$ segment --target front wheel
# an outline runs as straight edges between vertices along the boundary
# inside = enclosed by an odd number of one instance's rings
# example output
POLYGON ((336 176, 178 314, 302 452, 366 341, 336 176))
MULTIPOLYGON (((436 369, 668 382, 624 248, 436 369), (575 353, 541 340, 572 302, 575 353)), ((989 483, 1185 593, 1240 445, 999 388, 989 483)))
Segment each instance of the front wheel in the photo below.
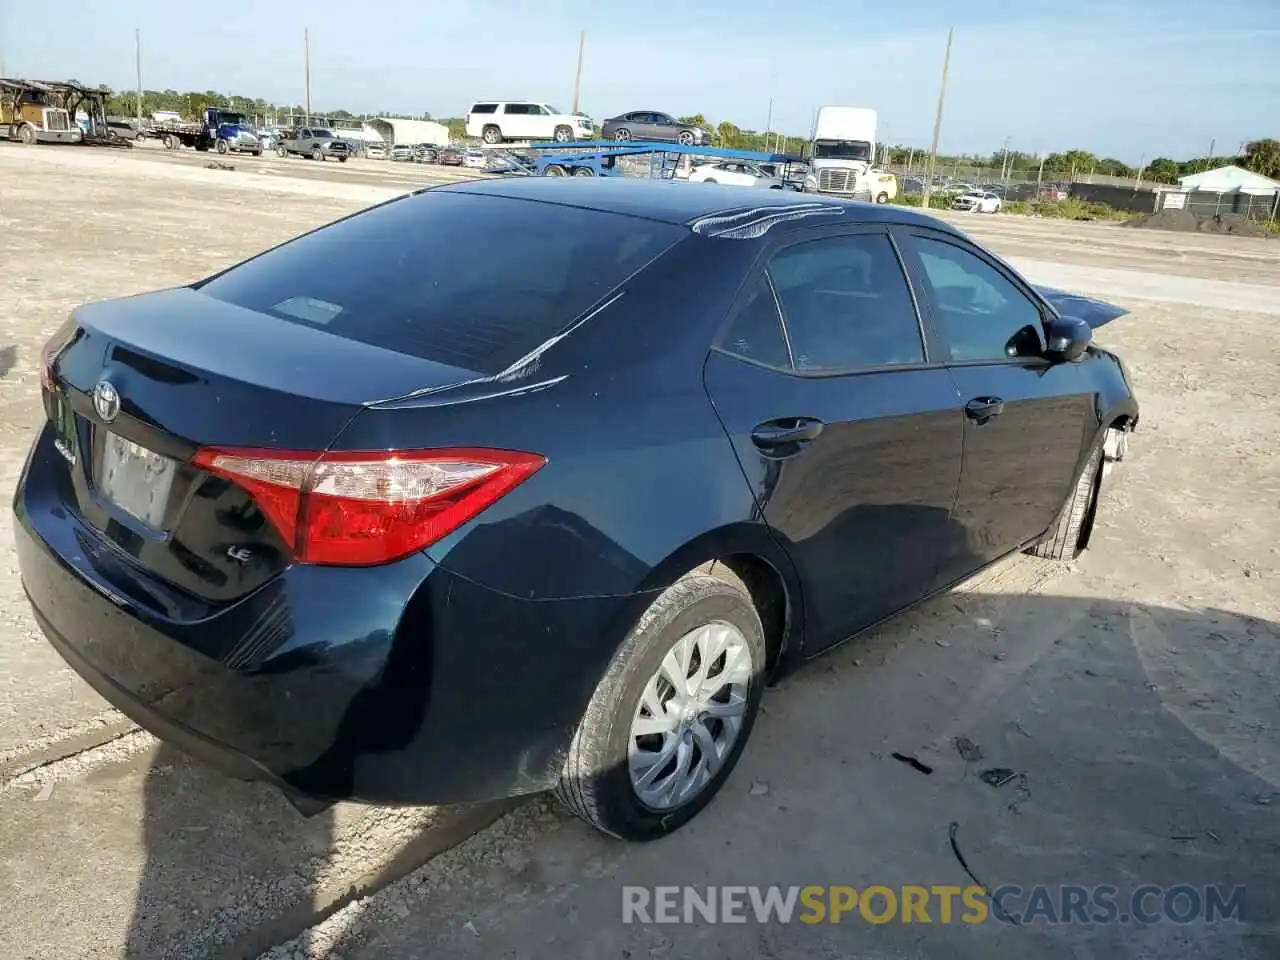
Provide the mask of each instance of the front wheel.
POLYGON ((677 141, 680 145, 684 145, 688 146, 693 144, 695 138, 693 132, 686 130, 687 131, 682 131, 678 134, 677 141))
POLYGON ((889 201, 889 197, 887 192, 881 192, 876 195, 875 202, 878 204, 884 204, 889 201))
POLYGON ((319 147, 314 147, 311 155, 311 159, 315 161, 323 161, 324 159, 323 153, 319 147))
POLYGON ((1068 562, 1075 559, 1087 548, 1093 525, 1104 472, 1103 468, 1106 439, 1103 443, 1097 444, 1068 499, 1054 524, 1035 545, 1026 551, 1041 558, 1068 562))
POLYGON ((34 145, 37 141, 37 137, 35 129, 30 124, 24 124, 19 131, 19 139, 21 143, 27 146, 34 145))
POLYGON ((220 139, 216 141, 216 152, 224 155, 228 153, 228 146, 227 141, 220 139))
POLYGON ((576 177, 592 177, 596 175, 590 167, 576 167, 573 171, 572 175, 576 177))
POLYGON ((567 126, 557 126, 553 133, 553 138, 555 142, 562 143, 570 142, 573 138, 573 132, 571 128, 567 126))
POLYGON ((344 163, 347 162, 348 157, 346 156, 339 156, 338 158, 340 163, 344 163))
POLYGON ((726 571, 722 578, 699 571, 685 576, 654 600, 629 634, 597 687, 571 743, 556 794, 578 817, 605 833, 627 841, 647 841, 667 835, 686 823, 710 802, 730 774, 749 738, 762 694, 766 647, 761 621, 742 582, 726 571))
POLYGON ((543 176, 548 177, 561 177, 566 176, 566 171, 563 166, 556 164, 550 164, 543 170, 543 176))

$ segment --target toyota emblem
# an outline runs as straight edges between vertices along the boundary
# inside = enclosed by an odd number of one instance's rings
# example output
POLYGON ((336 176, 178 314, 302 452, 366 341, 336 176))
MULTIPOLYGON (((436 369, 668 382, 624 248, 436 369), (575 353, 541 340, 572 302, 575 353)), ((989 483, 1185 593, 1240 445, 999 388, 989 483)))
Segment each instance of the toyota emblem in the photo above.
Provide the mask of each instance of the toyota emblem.
POLYGON ((121 402, 118 391, 109 381, 101 380, 95 386, 93 390, 93 403, 95 411, 101 420, 106 423, 112 422, 120 412, 121 402))

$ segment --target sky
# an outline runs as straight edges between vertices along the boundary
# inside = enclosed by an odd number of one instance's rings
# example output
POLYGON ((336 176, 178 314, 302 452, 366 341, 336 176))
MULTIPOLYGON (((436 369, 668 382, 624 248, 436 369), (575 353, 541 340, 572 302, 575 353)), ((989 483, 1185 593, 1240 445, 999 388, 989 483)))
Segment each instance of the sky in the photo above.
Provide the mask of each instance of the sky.
POLYGON ((760 130, 769 128, 804 136, 817 106, 836 104, 877 108, 880 141, 927 148, 932 135, 948 27, 956 27, 939 146, 943 153, 993 153, 1003 148, 1041 153, 1077 148, 1135 163, 1162 155, 1177 158, 1236 152, 1241 142, 1280 133, 1280 0, 1075 0, 1026 0, 990 6, 954 0, 918 0, 909 4, 813 0, 661 0, 643 5, 582 0, 423 2, 419 0, 273 0, 186 4, 165 0, 63 0, 56 6, 0 0, 0 60, 7 75, 70 80, 127 90, 135 86, 135 28, 141 30, 143 86, 149 89, 212 90, 284 103, 304 103, 304 27, 310 31, 312 109, 460 116, 478 98, 532 99, 570 111, 580 30, 587 30, 580 108, 597 120, 639 108, 705 116, 760 130))

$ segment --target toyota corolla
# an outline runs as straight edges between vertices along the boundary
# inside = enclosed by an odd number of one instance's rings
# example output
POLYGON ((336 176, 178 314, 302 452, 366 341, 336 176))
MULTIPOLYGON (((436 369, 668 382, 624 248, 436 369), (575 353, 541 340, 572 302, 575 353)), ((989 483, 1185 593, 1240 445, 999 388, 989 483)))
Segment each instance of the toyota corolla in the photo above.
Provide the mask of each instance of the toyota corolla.
POLYGON ((472 801, 554 789, 586 821, 622 839, 649 840, 687 823, 725 783, 749 737, 766 679, 1018 550, 1070 559, 1087 545, 1106 466, 1121 457, 1139 412, 1120 359, 1091 342, 1093 329, 1125 311, 1031 284, 953 227, 908 209, 678 183, 531 178, 454 184, 396 199, 314 231, 194 284, 78 308, 46 346, 41 364, 45 420, 22 472, 14 503, 22 581, 47 639, 95 689, 148 730, 237 776, 270 780, 304 810, 341 799, 410 804, 472 801))

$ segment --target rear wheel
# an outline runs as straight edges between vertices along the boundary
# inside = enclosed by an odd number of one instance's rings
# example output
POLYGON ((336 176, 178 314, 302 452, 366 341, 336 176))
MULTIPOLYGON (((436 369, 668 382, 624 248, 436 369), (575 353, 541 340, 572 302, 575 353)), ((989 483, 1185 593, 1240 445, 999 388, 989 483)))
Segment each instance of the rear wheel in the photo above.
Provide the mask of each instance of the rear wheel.
POLYGON ((716 179, 709 177, 701 181, 701 182, 710 184, 714 184, 718 182, 716 179))
POLYGON ((178 141, 173 135, 167 134, 162 138, 162 144, 166 150, 175 150, 178 146, 178 141))
POLYGON ((1072 561, 1086 549, 1091 534, 1104 472, 1103 471, 1105 441, 1095 447, 1075 487, 1054 524, 1038 543, 1028 549, 1029 553, 1042 558, 1063 561, 1072 561))
POLYGON ((287 149, 283 145, 279 145, 276 149, 276 153, 279 158, 287 158, 288 154, 287 149))
POLYGON ((889 201, 889 197, 887 192, 881 192, 875 196, 875 202, 878 204, 884 204, 889 201))
POLYGON ((766 646, 762 626, 745 586, 728 572, 722 578, 699 571, 688 575, 667 589, 650 605, 626 638, 597 688, 571 744, 556 796, 586 823, 623 840, 646 841, 666 835, 686 823, 710 802, 732 771, 750 735, 762 694, 766 646))
POLYGON ((630 130, 624 127, 617 130, 614 135, 614 139, 617 141, 626 142, 630 141, 632 137, 630 130))
POLYGON ((578 167, 573 170, 573 176, 578 177, 592 177, 596 175, 590 167, 578 167))
POLYGON ((216 152, 225 155, 229 149, 227 141, 223 139, 218 139, 216 142, 216 152))
POLYGON ((556 164, 550 164, 543 170, 543 176, 548 177, 561 177, 566 176, 566 171, 563 166, 556 164))
POLYGON ((493 145, 501 143, 503 138, 499 127, 495 125, 487 125, 482 132, 482 138, 485 143, 493 145))

